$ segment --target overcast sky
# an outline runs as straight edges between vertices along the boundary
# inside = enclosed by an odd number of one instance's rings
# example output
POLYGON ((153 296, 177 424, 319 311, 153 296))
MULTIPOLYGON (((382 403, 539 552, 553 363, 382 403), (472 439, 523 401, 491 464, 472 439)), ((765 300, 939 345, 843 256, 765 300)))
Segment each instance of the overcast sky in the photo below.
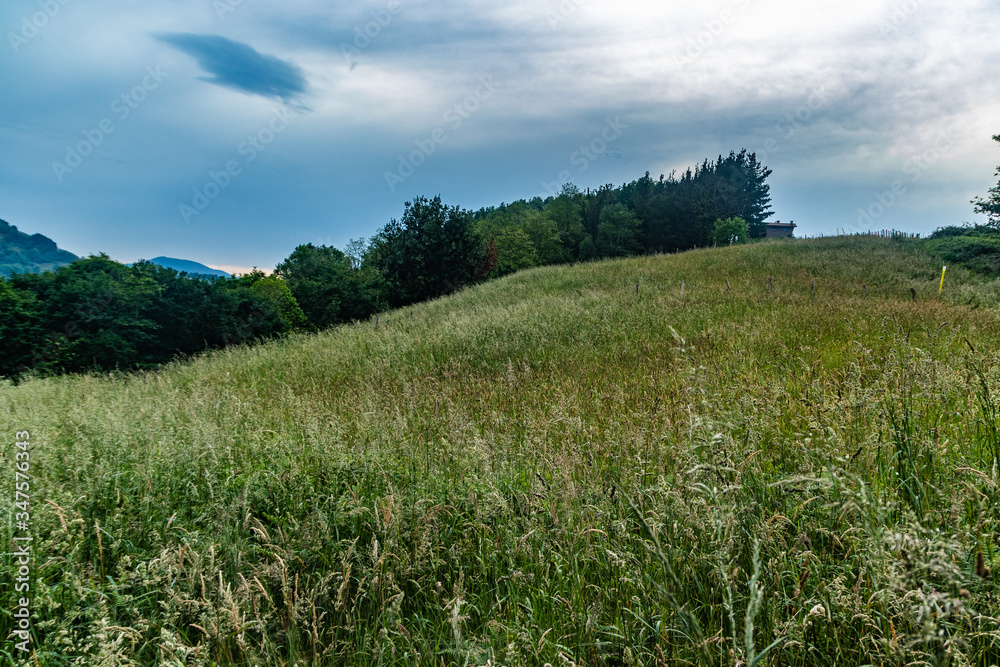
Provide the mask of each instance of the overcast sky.
POLYGON ((990 136, 1000 133, 998 9, 996 0, 844 0, 807 3, 778 0, 703 0, 699 2, 412 0, 336 3, 307 0, 5 0, 0 7, 0 217, 30 233, 41 232, 77 255, 104 252, 123 262, 166 254, 231 269, 272 268, 302 242, 342 245, 375 232, 417 195, 441 195, 446 202, 473 209, 556 191, 565 180, 586 188, 672 172, 742 147, 755 152, 769 168, 775 219, 796 221, 798 235, 890 228, 926 233, 941 225, 978 221, 969 200, 995 186, 1000 149, 990 136))

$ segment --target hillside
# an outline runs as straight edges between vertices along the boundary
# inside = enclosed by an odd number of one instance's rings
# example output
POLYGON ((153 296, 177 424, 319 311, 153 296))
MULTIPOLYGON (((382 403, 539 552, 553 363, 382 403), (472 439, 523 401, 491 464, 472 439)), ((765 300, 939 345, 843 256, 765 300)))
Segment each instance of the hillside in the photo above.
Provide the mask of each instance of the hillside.
POLYGON ((7 276, 14 272, 23 273, 30 273, 54 269, 76 260, 77 256, 67 251, 59 249, 54 241, 40 234, 26 234, 7 222, 0 220, 0 276, 7 276))
MULTIPOLYGON (((998 528, 1000 524, 1000 283, 951 269, 939 296, 940 264, 913 244, 866 238, 775 242, 523 271, 438 300, 383 314, 378 319, 250 348, 229 349, 138 376, 68 376, 0 386, 0 415, 9 432, 30 430, 33 602, 40 663, 364 665, 578 665, 753 664, 990 664, 1000 661, 998 528)), ((4 555, 0 608, 14 610, 13 557, 4 555)), ((14 465, 0 471, 0 486, 14 488, 14 465)), ((11 492, 0 496, 0 511, 15 513, 11 492)), ((0 637, 9 637, 11 618, 0 616, 0 637)))
POLYGON ((148 261, 158 265, 173 269, 179 272, 185 272, 189 275, 195 277, 230 277, 229 273, 205 265, 194 261, 160 256, 148 261))

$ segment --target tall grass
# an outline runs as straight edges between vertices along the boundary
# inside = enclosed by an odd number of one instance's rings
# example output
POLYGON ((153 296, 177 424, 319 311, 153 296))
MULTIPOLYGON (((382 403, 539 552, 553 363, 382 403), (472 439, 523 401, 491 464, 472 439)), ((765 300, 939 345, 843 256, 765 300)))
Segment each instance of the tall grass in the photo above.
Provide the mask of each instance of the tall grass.
MULTIPOLYGON (((253 348, 224 351, 143 375, 64 377, 0 387, 0 413, 9 430, 32 431, 35 652, 31 664, 56 665, 661 665, 994 664, 1000 661, 996 580, 998 515, 999 285, 956 270, 938 298, 939 265, 910 243, 876 239, 825 239, 774 243, 528 271, 367 322, 253 348)), ((0 638, 9 636, 13 559, 5 555, 0 576, 0 638)), ((9 453, 0 488, 14 488, 9 453)), ((13 491, 0 495, 6 513, 12 512, 13 491)))

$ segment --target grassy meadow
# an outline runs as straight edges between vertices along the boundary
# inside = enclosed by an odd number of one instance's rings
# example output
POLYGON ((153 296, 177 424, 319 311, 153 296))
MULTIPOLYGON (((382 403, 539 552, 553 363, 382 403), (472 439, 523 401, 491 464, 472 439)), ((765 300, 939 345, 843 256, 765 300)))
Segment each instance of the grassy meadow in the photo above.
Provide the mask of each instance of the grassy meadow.
MULTIPOLYGON (((940 263, 913 243, 866 237, 773 242, 580 265, 533 269, 358 324, 250 348, 227 350, 138 375, 71 376, 0 385, 0 416, 7 432, 0 481, 5 545, 14 533, 14 432, 31 431, 33 665, 580 665, 1000 665, 1000 509, 1000 285, 951 268, 939 297, 940 263)), ((7 554, 0 570, 0 663, 17 658, 10 633, 15 559, 7 554)))

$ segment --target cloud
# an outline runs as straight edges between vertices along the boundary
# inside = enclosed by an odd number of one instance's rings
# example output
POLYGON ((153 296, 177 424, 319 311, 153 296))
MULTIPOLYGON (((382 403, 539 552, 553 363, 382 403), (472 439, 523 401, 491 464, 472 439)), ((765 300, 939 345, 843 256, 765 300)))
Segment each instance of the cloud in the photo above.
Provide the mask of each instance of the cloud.
POLYGON ((269 55, 260 53, 249 45, 216 35, 200 35, 188 33, 166 33, 156 35, 157 39, 195 58, 201 68, 213 76, 200 79, 214 84, 254 95, 281 99, 286 102, 294 101, 307 91, 308 83, 297 64, 269 55))

